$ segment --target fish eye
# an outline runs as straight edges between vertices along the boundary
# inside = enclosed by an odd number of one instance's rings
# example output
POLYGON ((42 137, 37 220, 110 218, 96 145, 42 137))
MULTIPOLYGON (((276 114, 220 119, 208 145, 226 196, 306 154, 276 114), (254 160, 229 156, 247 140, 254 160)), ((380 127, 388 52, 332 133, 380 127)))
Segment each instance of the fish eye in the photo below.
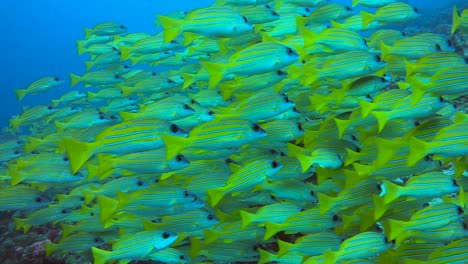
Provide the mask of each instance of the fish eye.
POLYGON ((300 131, 304 131, 301 123, 298 123, 297 126, 298 130, 300 131))
POLYGON ((287 54, 291 56, 294 55, 294 51, 290 48, 287 48, 287 54))
POLYGON ((39 202, 37 203, 42 202, 42 198, 40 197, 36 197, 35 200, 35 202, 39 202))
POLYGON ((137 186, 142 186, 143 185, 143 181, 139 180, 138 182, 137 180, 137 186))
POLYGON ((179 258, 180 260, 184 260, 185 258, 185 256, 184 255, 180 255, 179 258))
POLYGON ((176 40, 171 40, 170 43, 173 44, 178 44, 178 41, 176 40))
POLYGON ((184 156, 182 154, 178 154, 176 157, 176 161, 178 162, 182 162, 184 160, 184 156))
POLYGON ((62 214, 66 214, 67 212, 68 211, 64 209, 62 210, 61 211, 62 214))
POLYGON ((170 126, 170 130, 172 133, 176 133, 180 131, 178 130, 180 130, 178 126, 174 124, 171 124, 170 126))
POLYGON ((310 9, 307 7, 305 7, 305 11, 308 12, 310 12, 310 9))
POLYGON ((380 184, 378 184, 376 185, 377 189, 377 190, 382 191, 382 188, 380 184))
POLYGON ((121 77, 118 75, 114 75, 115 80, 116 79, 119 79, 121 77))
POLYGON ((452 41, 451 40, 447 40, 447 44, 448 46, 452 46, 452 41))
POLYGON ((270 199, 275 200, 277 200, 275 196, 273 194, 272 196, 271 194, 270 199))
POLYGON ((298 109, 295 107, 292 108, 293 112, 299 113, 298 109))
POLYGON ((189 197, 190 196, 190 192, 188 191, 184 191, 184 197, 189 197))
POLYGON ((348 6, 346 6, 346 10, 348 11, 352 11, 352 9, 348 6))
POLYGON ((68 162, 69 160, 70 159, 66 156, 64 156, 63 159, 63 161, 68 162))
POLYGON ((227 158, 226 160, 225 158, 225 163, 228 164, 234 163, 235 164, 236 163, 233 159, 229 158, 227 158))
POLYGON ((274 155, 278 154, 279 153, 275 150, 273 149, 269 151, 271 152, 270 153, 274 155))
POLYGON ((215 219, 214 215, 210 214, 209 214, 207 218, 209 220, 214 220, 215 219))
POLYGON ((271 164, 272 168, 277 168, 279 165, 277 161, 272 161, 271 164))
POLYGON ((121 25, 118 27, 121 29, 125 29, 125 26, 121 25))
POLYGON ((210 110, 208 113, 209 116, 210 114, 210 116, 216 113, 213 112, 215 111, 210 110))
POLYGON ((163 240, 164 239, 168 239, 170 237, 170 233, 166 232, 165 231, 162 235, 163 240))
POLYGON ((442 51, 442 49, 440 45, 439 44, 435 44, 435 47, 437 51, 442 51))
POLYGON ((90 216, 94 216, 94 212, 92 212, 91 211, 90 216))
POLYGON ((100 120, 104 120, 106 118, 102 115, 100 115, 99 118, 100 120))
POLYGON ((265 8, 270 9, 271 7, 269 4, 265 4, 265 8))
POLYGON ((96 239, 95 237, 93 241, 96 243, 99 243, 101 241, 100 238, 96 237, 96 239))
POLYGON ((460 215, 464 213, 464 211, 462 207, 461 206, 457 206, 457 211, 459 215, 460 213, 460 215))
POLYGON ((341 218, 337 215, 335 215, 337 214, 333 215, 332 220, 333 221, 335 222, 340 221, 341 218))
POLYGON ((286 75, 287 73, 283 71, 279 70, 277 70, 277 75, 281 76, 282 75, 286 75))
POLYGON ((252 127, 254 131, 255 132, 259 132, 263 130, 259 125, 255 124, 253 124, 253 127, 252 127))
POLYGON ((315 194, 313 190, 311 190, 310 193, 311 196, 315 196, 315 194))
POLYGON ((155 72, 151 72, 153 73, 150 75, 155 76, 157 75, 155 72))
POLYGON ((362 151, 361 148, 357 147, 356 146, 355 152, 361 153, 360 152, 362 151))
POLYGON ((290 102, 288 97, 285 95, 283 96, 283 100, 285 103, 289 103, 290 102))
POLYGON ((20 154, 21 152, 19 150, 15 150, 14 153, 16 155, 20 154))
POLYGON ((415 7, 413 8, 416 13, 420 12, 419 11, 418 8, 415 7))
POLYGON ((386 79, 384 77, 380 77, 381 82, 386 82, 386 79))
POLYGON ((280 154, 280 156, 284 157, 287 156, 285 152, 281 151, 280 154))
POLYGON ((54 107, 49 105, 47 108, 48 110, 52 110, 53 108, 54 107))
POLYGON ((422 207, 425 208, 431 205, 427 202, 423 204, 422 207))
POLYGON ((415 126, 419 126, 421 124, 417 119, 414 123, 415 126))
POLYGON ((176 82, 174 81, 170 79, 169 79, 166 81, 170 84, 174 84, 176 82))
POLYGON ((375 55, 375 58, 377 62, 381 62, 381 56, 379 55, 375 55))
POLYGON ((247 16, 242 16, 245 23, 248 23, 248 21, 246 17, 247 16))
POLYGON ((367 41, 366 39, 363 39, 364 44, 367 46, 368 46, 367 41))
POLYGON ((54 81, 59 81, 59 78, 58 77, 54 77, 54 81))
POLYGON ((301 62, 303 64, 307 63, 306 62, 304 58, 301 62))
POLYGON ((454 179, 452 179, 452 182, 454 186, 458 186, 457 181, 454 179))
POLYGON ((184 110, 188 110, 191 108, 186 104, 183 105, 184 110))
POLYGON ((388 239, 386 239, 388 238, 384 236, 384 243, 387 244, 389 243, 388 239))
POLYGON ((85 201, 85 197, 81 196, 80 199, 80 201, 85 201))

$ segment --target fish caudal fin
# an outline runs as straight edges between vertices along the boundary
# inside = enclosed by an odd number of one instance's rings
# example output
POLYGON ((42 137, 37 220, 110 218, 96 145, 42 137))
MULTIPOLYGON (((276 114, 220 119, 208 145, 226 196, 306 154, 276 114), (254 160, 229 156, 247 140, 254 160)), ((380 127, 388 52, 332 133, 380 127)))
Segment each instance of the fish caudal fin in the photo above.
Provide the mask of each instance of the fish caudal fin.
POLYGON ((166 147, 166 159, 167 161, 172 159, 173 158, 178 154, 186 147, 188 146, 190 142, 188 138, 179 137, 165 134, 162 134, 162 139, 166 147))
POLYGON ((71 87, 75 86, 77 84, 81 81, 81 77, 76 75, 72 73, 70 73, 71 87))
POLYGON ((213 88, 217 86, 219 82, 221 82, 223 79, 225 75, 225 68, 224 64, 207 62, 205 61, 206 62, 201 62, 201 63, 205 68, 210 75, 209 84, 209 88, 213 88))
POLYGON ((109 259, 110 261, 113 252, 111 251, 107 251, 94 247, 92 247, 92 251, 94 262, 94 264, 105 264, 109 259))
POLYGON ((281 240, 277 240, 277 245, 278 243, 279 250, 277 254, 277 257, 281 257, 285 255, 291 251, 291 247, 295 246, 294 245, 294 244, 286 242, 281 240))
POLYGON ((20 101, 21 101, 27 93, 27 90, 17 90, 15 91, 19 102, 20 101))
POLYGON ((383 197, 383 204, 386 205, 399 198, 400 196, 400 191, 402 187, 399 186, 388 181, 384 180, 383 182, 383 186, 385 189, 385 193, 383 197))
POLYGON ((63 142, 65 149, 68 154, 70 162, 71 169, 73 174, 77 172, 89 159, 93 155, 94 143, 81 142, 68 138, 63 138, 63 142))
POLYGON ((455 32, 462 22, 462 18, 458 15, 458 10, 456 6, 454 6, 452 20, 451 34, 454 34, 455 32))
POLYGON ((426 142, 419 139, 415 137, 410 138, 410 152, 408 158, 407 165, 411 167, 412 166, 425 157, 428 153, 429 147, 429 143, 426 142))
POLYGON ((331 197, 326 195, 322 193, 318 193, 317 196, 317 197, 319 201, 319 206, 320 214, 323 214, 330 210, 334 208, 336 202, 334 197, 331 197))
POLYGON ((369 13, 364 11, 361 11, 362 20, 363 22, 362 21, 362 26, 365 28, 366 27, 373 22, 374 18, 374 14, 369 13))
POLYGON ((159 15, 158 18, 164 30, 164 42, 167 43, 175 39, 181 32, 182 34, 182 29, 183 21, 182 21, 165 16, 159 15))
POLYGON ((406 223, 406 222, 396 220, 392 219, 388 219, 387 224, 388 228, 384 229, 387 230, 389 230, 389 232, 387 236, 389 240, 393 240, 403 233, 405 231, 406 223))
POLYGON ((387 111, 375 111, 371 113, 376 117, 376 118, 378 122, 378 133, 380 133, 383 129, 387 123, 391 118, 391 112, 387 111))
POLYGON ((251 225, 252 223, 255 219, 256 215, 242 210, 241 209, 240 214, 242 221, 242 228, 246 228, 244 227, 251 225))
POLYGON ((283 226, 284 225, 271 222, 267 222, 265 225, 265 229, 266 229, 264 236, 264 242, 272 237, 277 233, 283 230, 283 226))
POLYGON ((221 201, 225 194, 225 189, 221 187, 222 188, 217 188, 208 190, 207 193, 207 194, 209 198, 210 204, 213 208, 215 206, 221 201))

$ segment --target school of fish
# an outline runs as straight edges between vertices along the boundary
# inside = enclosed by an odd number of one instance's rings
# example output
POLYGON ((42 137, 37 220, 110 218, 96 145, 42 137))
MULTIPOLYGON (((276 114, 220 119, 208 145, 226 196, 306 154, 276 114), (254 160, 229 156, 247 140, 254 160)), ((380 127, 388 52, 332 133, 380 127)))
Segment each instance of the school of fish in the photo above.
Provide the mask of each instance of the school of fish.
MULTIPOLYGON (((79 54, 90 54, 85 74, 70 74, 70 87, 81 83, 86 88, 74 89, 47 105, 33 106, 11 119, 9 132, 2 135, 0 159, 0 211, 17 211, 13 219, 17 228, 27 232, 32 227, 53 223, 62 229, 61 238, 46 245, 47 255, 65 251, 89 254, 96 264, 154 260, 164 263, 403 263, 465 263, 468 258, 468 229, 465 221, 468 155, 468 115, 452 103, 455 99, 468 95, 468 59, 456 53, 447 37, 429 32, 409 36, 391 27, 423 19, 415 6, 392 0, 354 0, 351 7, 324 0, 219 0, 209 7, 157 16, 156 25, 163 30, 155 35, 130 31, 118 22, 104 22, 85 30, 86 38, 77 42, 79 54)), ((18 99, 63 86, 65 79, 49 76, 36 81, 24 89, 17 90, 18 99)), ((453 8, 452 33, 468 32, 468 10, 453 8)))

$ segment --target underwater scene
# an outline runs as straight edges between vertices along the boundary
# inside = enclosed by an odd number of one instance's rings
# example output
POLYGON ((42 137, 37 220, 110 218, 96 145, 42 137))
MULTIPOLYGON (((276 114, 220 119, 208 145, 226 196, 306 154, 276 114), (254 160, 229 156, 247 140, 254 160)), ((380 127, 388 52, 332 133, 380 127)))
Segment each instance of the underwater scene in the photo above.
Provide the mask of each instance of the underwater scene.
POLYGON ((17 1, 7 1, 2 28, 5 38, 0 47, 4 50, 0 124, 0 264, 103 264, 107 263, 172 264, 194 263, 369 264, 468 263, 467 193, 468 187, 468 6, 467 0, 438 1, 352 0, 244 0, 162 1, 154 0, 73 2, 50 0, 31 3, 27 8, 17 1))

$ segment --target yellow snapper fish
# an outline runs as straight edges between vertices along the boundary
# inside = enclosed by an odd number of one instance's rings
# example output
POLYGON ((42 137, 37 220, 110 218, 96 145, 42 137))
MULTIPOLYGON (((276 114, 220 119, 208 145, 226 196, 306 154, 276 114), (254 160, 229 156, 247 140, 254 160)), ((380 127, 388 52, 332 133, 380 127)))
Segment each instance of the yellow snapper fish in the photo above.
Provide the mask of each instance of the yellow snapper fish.
POLYGON ((149 254, 162 250, 168 247, 177 240, 178 236, 176 233, 158 230, 156 231, 144 231, 132 234, 132 232, 121 237, 118 242, 114 243, 112 246, 112 251, 107 251, 92 246, 92 249, 95 264, 104 264, 109 261, 116 260, 127 262, 142 259, 149 254))
POLYGON ((26 89, 22 90, 16 90, 16 93, 19 101, 21 101, 22 100, 24 96, 31 94, 35 94, 53 89, 64 83, 65 82, 57 77, 44 77, 35 81, 26 87, 26 89))
POLYGON ((38 121, 43 118, 45 118, 57 111, 57 108, 56 108, 51 105, 39 105, 29 108, 23 108, 23 112, 22 114, 18 116, 14 116, 9 122, 13 129, 16 130, 18 127, 26 125, 30 125, 38 121))
POLYGON ((172 40, 181 33, 189 32, 211 38, 220 37, 233 37, 253 30, 252 25, 248 22, 246 17, 241 15, 240 13, 228 7, 215 6, 211 7, 197 9, 190 12, 186 15, 184 19, 178 19, 162 16, 158 16, 159 20, 164 28, 164 40, 166 43, 172 40))
POLYGON ((210 74, 209 86, 214 87, 228 75, 232 74, 245 75, 255 75, 278 70, 284 67, 291 65, 299 59, 299 56, 294 49, 283 45, 279 43, 267 42, 262 42, 239 51, 230 57, 227 64, 204 62, 202 64, 210 74))
POLYGON ((123 25, 119 23, 115 22, 104 22, 102 23, 96 24, 94 27, 90 28, 85 28, 85 32, 86 38, 90 38, 92 35, 105 36, 109 36, 121 34, 126 32, 127 28, 123 25))
POLYGON ((259 139, 266 136, 265 130, 255 123, 244 119, 233 119, 229 118, 227 119, 213 120, 200 125, 190 131, 188 138, 168 135, 164 135, 162 138, 167 149, 166 156, 166 160, 171 159, 183 150, 187 148, 191 148, 209 150, 215 150, 229 148, 238 148, 248 143, 259 139))
POLYGON ((282 164, 276 161, 268 160, 259 160, 250 163, 244 166, 240 169, 231 175, 227 181, 225 186, 218 188, 212 189, 207 191, 209 198, 211 206, 216 206, 226 194, 232 193, 237 191, 246 190, 253 187, 258 184, 262 183, 277 172, 282 168, 282 164))
POLYGON ((394 2, 381 7, 377 10, 375 14, 371 14, 363 11, 360 12, 363 16, 363 24, 367 25, 374 21, 377 21, 383 24, 404 23, 415 19, 420 16, 418 8, 413 7, 406 3, 402 2, 394 2))

